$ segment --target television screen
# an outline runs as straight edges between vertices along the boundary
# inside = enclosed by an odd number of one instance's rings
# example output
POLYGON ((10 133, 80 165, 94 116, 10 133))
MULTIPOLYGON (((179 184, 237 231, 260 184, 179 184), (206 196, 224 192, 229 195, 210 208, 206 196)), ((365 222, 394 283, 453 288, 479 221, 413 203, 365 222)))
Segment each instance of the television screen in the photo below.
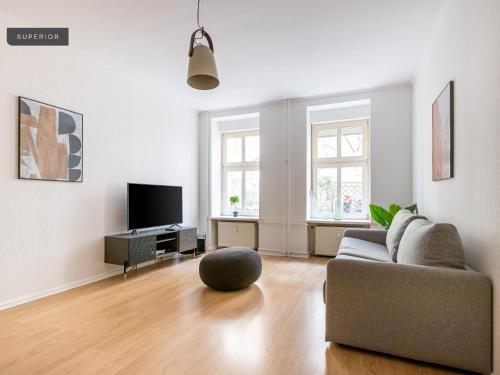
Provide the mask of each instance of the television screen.
POLYGON ((183 222, 182 207, 182 187, 178 186, 169 186, 140 184, 128 183, 128 226, 129 230, 181 223, 183 222))

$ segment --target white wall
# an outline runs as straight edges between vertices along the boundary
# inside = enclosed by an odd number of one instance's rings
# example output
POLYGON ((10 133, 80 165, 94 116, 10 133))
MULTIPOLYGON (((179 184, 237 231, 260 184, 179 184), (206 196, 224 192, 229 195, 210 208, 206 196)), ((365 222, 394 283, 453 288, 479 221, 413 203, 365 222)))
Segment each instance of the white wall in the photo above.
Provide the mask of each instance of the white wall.
MULTIPOLYGON (((260 218, 259 225, 259 249, 276 254, 307 256, 308 168, 308 130, 307 107, 362 100, 370 101, 371 161, 371 200, 385 206, 393 202, 408 204, 412 202, 412 133, 412 89, 410 85, 396 86, 347 94, 314 98, 294 99, 274 102, 252 107, 206 113, 200 115, 200 124, 202 131, 200 135, 200 165, 202 169, 208 168, 210 138, 206 129, 212 117, 256 112, 260 112, 261 156, 260 218)), ((209 230, 207 222, 209 215, 209 194, 206 188, 209 184, 210 174, 200 170, 200 225, 209 230)))
POLYGON ((1 242, 0 283, 0 308, 106 276, 121 268, 104 264, 104 235, 126 231, 126 182, 137 182, 180 185, 184 186, 184 223, 196 225, 198 206, 198 139, 197 112, 188 108, 180 108, 117 75, 111 70, 90 60, 72 47, 10 47, 1 42, 0 47, 0 225, 1 242), (71 183, 17 180, 17 98, 18 94, 79 112, 84 114, 84 183, 71 183))
POLYGON ((435 221, 451 222, 457 226, 464 241, 467 262, 473 267, 484 272, 491 277, 494 285, 494 354, 495 372, 500 373, 500 308, 500 220, 500 177, 499 172, 500 150, 500 2, 496 0, 469 1, 463 0, 446 1, 441 13, 439 20, 420 62, 415 80, 414 97, 414 196, 423 214, 435 221), (431 128, 432 120, 431 109, 432 103, 450 80, 455 81, 455 177, 448 180, 433 182, 431 172, 431 128))
POLYGON ((360 100, 362 101, 357 101, 337 103, 320 106, 310 107, 312 108, 309 114, 309 121, 311 124, 340 121, 347 119, 370 119, 370 105, 369 100, 360 100))
POLYGON ((213 119, 211 126, 216 126, 216 131, 220 133, 225 132, 243 131, 244 130, 259 129, 260 124, 259 116, 257 112, 256 114, 251 114, 250 117, 245 116, 243 119, 240 115, 235 118, 231 118, 225 117, 221 119, 213 119))

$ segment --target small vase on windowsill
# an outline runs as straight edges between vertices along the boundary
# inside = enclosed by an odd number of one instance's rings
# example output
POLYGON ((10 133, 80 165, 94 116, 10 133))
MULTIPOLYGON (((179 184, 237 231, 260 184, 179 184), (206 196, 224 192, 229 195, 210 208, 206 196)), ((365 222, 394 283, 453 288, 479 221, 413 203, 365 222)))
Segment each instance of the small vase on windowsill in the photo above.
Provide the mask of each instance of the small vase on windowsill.
POLYGON ((236 217, 234 218, 238 217, 239 212, 237 211, 233 211, 233 217, 236 217))
POLYGON ((343 208, 343 203, 341 199, 339 198, 338 197, 335 201, 334 214, 333 216, 335 220, 342 220, 344 215, 343 208))

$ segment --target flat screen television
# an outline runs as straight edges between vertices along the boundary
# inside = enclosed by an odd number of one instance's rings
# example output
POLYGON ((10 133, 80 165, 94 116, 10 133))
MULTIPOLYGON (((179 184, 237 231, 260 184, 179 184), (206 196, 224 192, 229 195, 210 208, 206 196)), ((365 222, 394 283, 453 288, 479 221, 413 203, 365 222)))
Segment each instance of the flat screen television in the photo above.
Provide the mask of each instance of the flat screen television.
POLYGON ((182 187, 178 186, 150 185, 142 184, 128 183, 128 230, 152 227, 156 227, 173 224, 178 224, 183 222, 182 202, 182 187))

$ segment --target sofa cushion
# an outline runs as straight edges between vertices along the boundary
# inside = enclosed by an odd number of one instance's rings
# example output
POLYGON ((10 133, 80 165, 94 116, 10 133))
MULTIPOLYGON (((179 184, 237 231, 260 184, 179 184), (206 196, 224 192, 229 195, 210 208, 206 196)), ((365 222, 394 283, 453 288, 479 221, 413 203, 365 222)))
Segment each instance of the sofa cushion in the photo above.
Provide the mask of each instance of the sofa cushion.
POLYGON ((465 264, 463 245, 461 239, 455 226, 451 224, 432 223, 424 219, 416 219, 409 224, 400 243, 397 258, 398 263, 432 266, 465 269, 465 264))
POLYGON ((423 216, 417 215, 406 209, 402 209, 395 215, 387 233, 386 241, 386 245, 393 261, 393 262, 397 262, 397 254, 401 239, 407 227, 413 220, 421 218, 422 219, 426 218, 423 216))
POLYGON ((343 255, 366 259, 366 260, 370 260, 386 262, 393 262, 386 247, 382 245, 372 242, 350 237, 344 237, 341 242, 338 253, 339 256, 343 255))
POLYGON ((383 261, 377 260, 364 258, 343 254, 341 255, 337 255, 335 258, 335 260, 339 259, 343 259, 359 261, 366 262, 385 262, 383 261))

